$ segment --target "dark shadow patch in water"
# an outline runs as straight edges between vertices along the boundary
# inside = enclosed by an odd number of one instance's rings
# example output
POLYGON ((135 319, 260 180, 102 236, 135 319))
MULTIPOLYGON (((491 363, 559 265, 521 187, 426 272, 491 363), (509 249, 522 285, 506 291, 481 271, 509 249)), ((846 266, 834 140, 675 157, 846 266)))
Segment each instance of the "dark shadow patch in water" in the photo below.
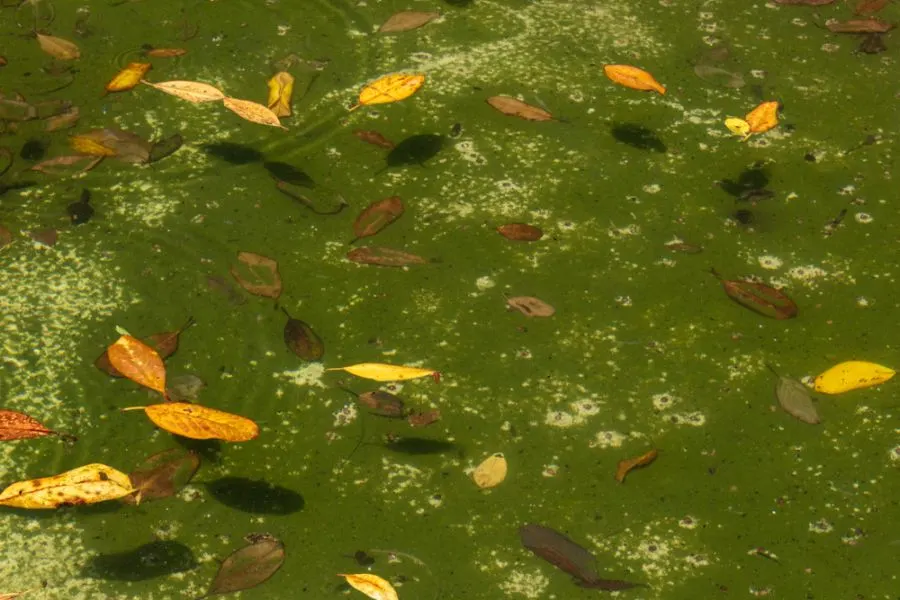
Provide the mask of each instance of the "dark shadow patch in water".
POLYGON ((765 169, 760 165, 754 164, 741 172, 736 179, 723 179, 717 183, 726 193, 740 199, 742 195, 755 190, 762 190, 766 188, 770 180, 769 176, 765 169))
POLYGON ((474 0, 444 0, 446 4, 453 6, 460 7, 467 7, 473 4, 474 0))
POLYGON ((207 490, 220 502, 231 508, 245 512, 257 514, 266 514, 285 515, 300 511, 304 508, 305 502, 301 494, 287 488, 260 480, 253 480, 241 477, 224 477, 206 484, 207 490))
POLYGON ((46 139, 34 138, 27 141, 20 150, 20 157, 27 161, 38 161, 43 160, 50 145, 50 141, 46 139))
POLYGON ((262 161, 265 155, 254 149, 243 145, 226 142, 220 142, 212 144, 206 144, 202 146, 202 150, 215 157, 224 160, 230 164, 239 165, 262 161))
POLYGON ((190 548, 176 541, 154 541, 125 552, 98 555, 91 558, 83 569, 83 576, 98 579, 125 581, 141 581, 186 571, 196 568, 198 564, 190 548))
POLYGON ((444 146, 444 137, 437 134, 419 134, 406 138, 399 143, 386 155, 386 168, 416 164, 424 166, 425 162, 439 153, 444 146))
POLYGON ((461 447, 454 443, 444 440, 415 437, 404 437, 385 443, 384 447, 390 450, 401 453, 414 455, 433 454, 442 454, 461 451, 461 447))
POLYGON ((221 462, 222 443, 217 440, 197 440, 175 435, 173 440, 186 450, 191 451, 199 455, 203 464, 210 463, 217 464, 221 462))
POLYGON ((262 165, 269 173, 273 177, 277 179, 291 184, 308 188, 315 188, 315 183, 307 173, 298 168, 286 163, 275 161, 266 161, 262 165))
POLYGON ((617 141, 641 150, 646 150, 664 153, 667 151, 667 147, 659 137, 657 133, 643 126, 632 123, 620 123, 614 124, 611 128, 611 134, 617 141))

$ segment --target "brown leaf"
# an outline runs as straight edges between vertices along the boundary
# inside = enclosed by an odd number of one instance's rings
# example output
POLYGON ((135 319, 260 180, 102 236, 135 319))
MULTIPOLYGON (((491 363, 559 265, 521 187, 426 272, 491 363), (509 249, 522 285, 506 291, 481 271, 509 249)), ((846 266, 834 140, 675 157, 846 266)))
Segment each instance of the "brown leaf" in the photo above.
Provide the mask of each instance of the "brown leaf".
POLYGON ((504 114, 517 117, 528 120, 539 121, 547 121, 554 120, 552 114, 545 110, 537 107, 532 106, 514 98, 500 95, 488 98, 487 101, 492 107, 504 114))
POLYGON ((154 454, 143 461, 141 465, 129 475, 133 488, 137 490, 136 494, 123 497, 123 501, 129 504, 138 504, 142 501, 170 497, 174 495, 189 482, 200 466, 200 458, 197 453, 178 448, 174 448, 154 454))
POLYGON ((528 317, 547 317, 551 316, 555 313, 555 309, 550 305, 535 297, 522 296, 520 297, 513 297, 507 298, 507 302, 508 306, 517 310, 528 317))
POLYGON ((616 472, 615 478, 618 482, 623 483, 627 475, 631 470, 648 465, 654 461, 658 455, 658 451, 653 449, 640 456, 619 461, 616 472))
POLYGON ((395 149, 395 144, 376 131, 370 130, 359 130, 357 129, 352 132, 357 138, 367 143, 389 150, 395 149))
POLYGON ((121 161, 138 164, 148 163, 152 144, 135 134, 116 128, 108 128, 92 130, 70 138, 70 142, 75 150, 86 154, 101 155, 110 155, 121 161))
POLYGON ((345 256, 349 260, 358 263, 382 266, 400 267, 415 264, 428 264, 428 260, 419 256, 390 248, 365 246, 353 249, 345 256))
POLYGON ((397 396, 388 392, 380 390, 365 392, 357 396, 357 400, 363 405, 368 408, 370 413, 383 417, 394 418, 403 418, 405 415, 405 406, 403 400, 397 396))
POLYGON ((535 241, 540 240, 543 236, 542 230, 534 226, 522 223, 510 223, 497 227, 498 233, 509 240, 518 241, 535 241))
POLYGON ((259 124, 277 127, 286 130, 288 129, 281 124, 276 113, 264 105, 255 102, 228 97, 224 97, 223 102, 224 106, 235 113, 242 118, 248 121, 259 124))
POLYGON ((880 11, 888 5, 889 0, 859 0, 855 7, 854 12, 858 15, 868 16, 880 11))
POLYGON ((407 416, 407 422, 413 427, 424 427, 439 421, 441 416, 439 409, 434 409, 426 412, 416 412, 412 413, 407 416))
POLYGON ((42 50, 51 56, 60 60, 72 60, 80 58, 80 51, 77 45, 67 40, 52 36, 36 33, 36 37, 42 50))
POLYGON ((350 242, 352 244, 364 237, 372 236, 376 234, 400 217, 404 211, 404 206, 399 196, 393 196, 374 202, 362 211, 353 224, 353 230, 356 237, 350 242))
POLYGON ((895 25, 875 18, 870 18, 866 19, 857 19, 840 22, 833 20, 826 21, 826 26, 831 32, 838 33, 883 33, 889 31, 895 27, 895 25))
POLYGON ((397 33, 415 29, 422 26, 439 17, 441 13, 435 12, 411 11, 402 11, 392 15, 379 29, 379 33, 397 33))
POLYGON ((263 583, 276 573, 283 563, 285 558, 285 550, 282 541, 268 535, 256 535, 245 538, 250 544, 236 551, 223 561, 219 570, 208 591, 205 596, 228 593, 252 588, 263 583))
POLYGON ((265 256, 249 252, 239 252, 238 257, 239 265, 233 265, 230 271, 235 280, 248 292, 255 295, 277 299, 282 291, 282 281, 278 269, 278 265, 276 261, 265 256))
POLYGON ((13 235, 11 231, 4 226, 0 225, 0 249, 1 249, 13 242, 13 235))
POLYGON ((52 435, 56 435, 66 437, 71 437, 46 428, 44 425, 35 419, 23 413, 6 409, 0 409, 0 441, 6 441, 23 439, 27 439, 52 435))
POLYGON ((791 298, 784 293, 777 289, 762 283, 742 280, 724 280, 714 268, 709 271, 719 279, 726 294, 737 303, 761 315, 780 320, 796 317, 798 313, 798 308, 791 298))
POLYGON ((56 229, 52 228, 45 229, 28 232, 29 237, 34 241, 49 247, 52 247, 56 245, 58 238, 58 233, 56 229))
POLYGON ((790 5, 797 5, 818 6, 827 5, 832 3, 836 0, 775 0, 775 4, 790 5))
POLYGON ((178 57, 187 54, 188 50, 180 48, 153 48, 145 52, 145 55, 149 57, 160 58, 165 58, 178 57))
POLYGON ((301 320, 293 318, 282 306, 283 311, 288 318, 283 331, 283 335, 284 341, 289 350, 305 361, 318 361, 322 359, 325 350, 323 341, 308 324, 301 320))
POLYGON ((79 171, 84 172, 89 171, 104 158, 81 154, 69 155, 61 156, 46 160, 32 166, 29 170, 37 171, 49 175, 57 175, 61 173, 53 170, 54 167, 61 167, 70 166, 82 161, 89 161, 87 166, 79 171))
POLYGON ((179 342, 179 336, 188 328, 197 322, 190 316, 188 319, 178 330, 153 334, 144 339, 145 343, 153 347, 162 359, 166 359, 177 351, 179 342))
POLYGON ((78 107, 72 107, 65 112, 61 114, 47 118, 45 121, 45 131, 50 132, 72 127, 77 124, 80 117, 80 112, 78 107))

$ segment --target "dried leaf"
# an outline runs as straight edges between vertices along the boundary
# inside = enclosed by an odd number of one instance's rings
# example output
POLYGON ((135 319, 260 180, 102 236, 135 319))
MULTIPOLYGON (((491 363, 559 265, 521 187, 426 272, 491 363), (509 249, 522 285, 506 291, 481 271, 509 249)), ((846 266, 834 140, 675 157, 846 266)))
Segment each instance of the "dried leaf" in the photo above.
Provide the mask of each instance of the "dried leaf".
POLYGON ((779 375, 771 365, 767 365, 778 379, 775 389, 776 398, 781 406, 787 413, 804 422, 811 424, 817 424, 821 422, 808 388, 801 382, 791 378, 779 375))
POLYGON ((248 121, 259 124, 278 127, 287 131, 287 127, 283 126, 274 112, 264 105, 250 101, 226 97, 223 101, 224 106, 235 113, 242 118, 248 121))
POLYGON ((831 32, 838 33, 884 33, 889 31, 895 27, 895 24, 890 23, 874 18, 858 19, 841 22, 830 20, 826 22, 826 26, 831 32))
POLYGON ((353 130, 353 134, 359 139, 367 143, 389 150, 395 149, 395 144, 376 131, 368 130, 353 130))
POLYGON ((159 427, 174 434, 193 439, 218 439, 230 442, 240 442, 255 439, 259 433, 259 427, 255 422, 242 416, 194 404, 170 402, 142 407, 128 407, 122 411, 144 410, 151 421, 159 427))
POLYGON ((145 55, 149 57, 158 58, 169 58, 182 56, 188 53, 188 50, 180 48, 153 48, 146 51, 145 55))
POLYGON ((545 110, 525 103, 512 97, 500 95, 488 98, 487 101, 492 107, 504 114, 521 118, 526 120, 539 121, 547 121, 554 120, 552 114, 545 110))
POLYGON ((344 577, 348 584, 355 589, 361 592, 373 600, 398 600, 398 596, 396 591, 390 583, 377 575, 365 573, 367 574, 338 574, 339 577, 344 577))
POLYGON ((122 70, 107 84, 105 88, 107 93, 124 91, 129 90, 137 86, 146 73, 152 68, 152 64, 147 63, 131 62, 127 67, 122 70))
POLYGON ((232 265, 230 272, 237 282, 248 292, 255 295, 277 299, 282 291, 282 282, 276 261, 263 255, 243 251, 238 254, 239 265, 232 265))
POLYGON ((405 99, 417 91, 425 83, 425 75, 419 74, 405 74, 399 73, 384 76, 366 85, 359 94, 358 103, 348 110, 354 110, 362 106, 384 103, 392 103, 405 99))
POLYGON ((435 12, 413 11, 402 11, 394 14, 379 28, 378 33, 395 33, 408 31, 422 26, 439 17, 441 13, 435 12))
POLYGON ((405 406, 403 400, 397 396, 388 392, 380 390, 365 392, 357 396, 358 402, 368 408, 370 413, 379 416, 390 418, 402 418, 406 415, 405 406))
POLYGON ((197 453, 178 448, 174 448, 154 454, 143 461, 141 465, 129 474, 132 487, 138 492, 134 495, 124 496, 123 501, 129 504, 138 504, 143 501, 164 498, 173 496, 189 482, 200 466, 200 458, 197 453))
POLYGON ((78 155, 69 155, 57 157, 43 161, 31 167, 29 170, 41 172, 50 175, 55 175, 60 174, 53 170, 53 167, 59 167, 70 166, 82 161, 92 161, 83 171, 91 170, 103 156, 97 157, 81 154, 78 155))
POLYGON ((344 367, 326 369, 326 371, 336 371, 340 370, 345 371, 359 377, 383 382, 390 381, 399 381, 430 376, 434 377, 438 372, 434 370, 415 367, 402 366, 380 363, 361 363, 344 367))
POLYGON ((619 461, 614 479, 623 484, 626 477, 631 470, 648 465, 654 461, 658 455, 658 451, 653 449, 640 456, 619 461))
POLYGON ((422 412, 415 412, 407 415, 407 421, 411 427, 424 427, 432 424, 440 420, 441 415, 439 409, 433 409, 433 410, 422 412))
POLYGON ((756 282, 744 281, 733 281, 725 280, 712 268, 710 272, 719 279, 726 294, 737 303, 761 315, 780 320, 796 317, 798 313, 798 307, 786 294, 768 285, 756 282))
MULTIPOLYGON (((0 594, 0 600, 14 600, 33 590, 26 590, 21 592, 7 593, 0 594)), ((0 56, 0 67, 5 63, 0 56)))
POLYGON ((259 534, 246 537, 250 544, 234 552, 222 562, 221 566, 209 589, 204 597, 249 589, 262 584, 274 575, 281 567, 285 559, 285 551, 283 543, 272 536, 264 534, 259 534))
POLYGON ((874 14, 880 11, 888 5, 889 0, 859 0, 856 5, 854 11, 856 14, 865 16, 874 14))
POLYGON ((484 489, 495 487, 505 480, 508 470, 508 465, 503 453, 495 453, 486 459, 476 467, 472 474, 473 480, 479 488, 484 489))
POLYGON ((5 441, 27 439, 53 435, 68 437, 64 434, 48 429, 41 423, 35 419, 23 413, 6 409, 0 409, 0 441, 5 441))
POLYGON ((517 310, 528 317, 547 317, 552 316, 555 312, 554 307, 535 297, 521 296, 507 298, 507 305, 512 308, 517 310))
POLYGON ((768 101, 760 104, 743 118, 750 127, 750 133, 758 134, 769 130, 775 127, 778 123, 778 112, 780 103, 776 101, 768 101))
POLYGON ((268 89, 269 91, 267 103, 268 108, 278 117, 290 116, 292 114, 291 107, 291 101, 294 83, 294 77, 289 73, 283 71, 276 73, 268 82, 268 89))
POLYGON ((45 131, 50 132, 72 127, 77 124, 80 117, 80 111, 78 107, 72 107, 61 114, 50 117, 45 120, 45 131))
POLYGON ((198 82, 178 80, 156 83, 152 83, 142 79, 142 83, 169 94, 194 103, 210 102, 224 100, 226 96, 222 91, 208 84, 198 82))
POLYGON ((604 65, 604 72, 607 77, 614 82, 629 88, 642 91, 655 91, 664 96, 666 89, 648 72, 636 67, 625 65, 604 65))
POLYGON ((164 395, 166 387, 165 381, 166 376, 164 363, 159 355, 152 347, 129 335, 122 335, 118 340, 107 348, 107 353, 110 364, 122 375, 141 385, 157 391, 164 395))
POLYGON ((103 464, 96 463, 80 467, 54 476, 18 482, 9 486, 0 493, 0 505, 19 508, 34 509, 50 509, 66 506, 90 504, 120 498, 134 491, 127 475, 103 464))
POLYGON ((178 329, 174 331, 163 332, 150 335, 144 341, 155 349, 161 359, 165 359, 174 354, 178 350, 179 339, 180 335, 187 329, 196 323, 193 317, 189 317, 185 323, 178 329))
POLYGON ((376 234, 399 218, 404 213, 404 206, 399 196, 393 196, 372 203, 360 213, 353 223, 353 229, 355 237, 350 243, 354 243, 364 237, 372 236, 376 234))
POLYGON ((36 38, 39 43, 40 47, 44 52, 57 59, 62 60, 72 60, 80 58, 80 50, 77 45, 67 40, 57 37, 36 33, 36 38))
POLYGON ((323 341, 308 324, 301 320, 293 318, 282 306, 283 312, 287 315, 288 320, 284 327, 283 335, 284 341, 289 350, 305 361, 318 361, 322 359, 325 350, 323 341))
POLYGON ((419 256, 390 248, 365 246, 356 248, 347 253, 346 258, 351 261, 358 263, 383 266, 400 267, 415 264, 428 264, 428 260, 419 256))
POLYGON ((509 240, 518 241, 535 241, 540 240, 543 236, 543 231, 537 227, 522 223, 510 223, 497 227, 498 233, 509 240))
POLYGON ((45 229, 32 231, 28 232, 29 237, 34 241, 40 244, 50 247, 55 246, 58 240, 58 231, 54 228, 47 228, 45 229))
POLYGON ((845 361, 825 371, 815 379, 815 391, 830 394, 838 394, 853 390, 874 386, 889 380, 895 375, 895 371, 888 367, 874 363, 862 361, 845 361))

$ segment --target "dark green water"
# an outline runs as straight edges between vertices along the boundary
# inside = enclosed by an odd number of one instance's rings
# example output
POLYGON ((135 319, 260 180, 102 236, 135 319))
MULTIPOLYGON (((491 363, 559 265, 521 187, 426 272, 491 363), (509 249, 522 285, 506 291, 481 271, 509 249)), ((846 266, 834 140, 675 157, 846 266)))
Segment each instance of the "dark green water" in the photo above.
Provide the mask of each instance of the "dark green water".
MULTIPOLYGON (((600 574, 648 584, 619 594, 638 599, 748 598, 900 599, 896 567, 900 546, 900 410, 895 381, 838 396, 818 396, 819 426, 802 423, 778 409, 767 362, 791 377, 811 377, 846 359, 897 366, 897 125, 899 121, 896 34, 887 34, 882 54, 856 53, 861 36, 831 34, 821 26, 829 18, 852 19, 852 4, 801 8, 757 1, 651 2, 474 1, 470 3, 342 1, 54 3, 55 20, 42 31, 77 43, 82 58, 66 63, 52 60, 28 34, 35 18, 51 14, 49 1, 0 8, 0 93, 32 102, 70 100, 82 115, 73 129, 46 133, 43 120, 7 122, 0 142, 16 159, 0 183, 0 222, 16 239, 0 251, 0 404, 80 437, 74 447, 52 438, 1 443, 2 485, 99 461, 129 473, 148 455, 180 444, 127 407, 158 402, 158 396, 99 372, 91 364, 122 327, 138 336, 174 329, 192 315, 197 320, 167 363, 169 378, 192 373, 207 382, 197 402, 252 418, 263 428, 257 441, 200 445, 204 462, 192 483, 176 497, 131 507, 115 502, 74 509, 0 512, 0 594, 35 588, 25 598, 182 598, 202 595, 223 559, 251 532, 267 532, 285 541, 283 569, 243 598, 363 598, 335 574, 367 571, 351 558, 360 549, 376 558, 370 571, 394 582, 402 600, 597 597, 521 547, 517 528, 532 521, 563 531, 597 555, 600 574), (140 45, 187 48, 185 57, 154 60, 147 79, 207 81, 235 97, 263 103, 276 62, 294 54, 294 115, 281 120, 287 131, 244 122, 218 104, 192 105, 144 86, 103 97, 104 85, 129 61, 140 60, 140 45), (44 159, 71 153, 67 136, 113 126, 152 140, 180 132, 185 147, 150 167, 106 160, 83 176, 53 176, 27 171, 42 151, 44 159), (283 314, 271 300, 241 293, 242 305, 208 284, 209 276, 226 280, 240 250, 277 259, 285 288, 279 304, 311 325, 326 342, 324 363, 302 363, 282 343, 283 314), (442 371, 440 384, 422 378, 390 388, 419 410, 439 408, 442 420, 422 430, 361 412, 337 382, 365 392, 379 385, 322 370, 360 362, 412 364, 442 371), (353 218, 371 201, 400 195, 407 212, 370 242, 437 260, 406 270, 347 262, 353 218), (742 308, 726 297, 709 267, 730 278, 755 277, 784 289, 800 306, 799 318, 777 322, 742 308), (441 135, 442 148, 424 163, 385 168, 385 151, 354 138, 353 129, 374 129, 396 142, 421 134, 441 135), (366 82, 395 71, 425 73, 425 87, 404 102, 346 111, 366 82), (722 125, 768 99, 784 104, 779 127, 742 143, 722 125), (301 191, 323 210, 349 202, 338 216, 317 215, 274 189, 272 162, 288 164, 312 180, 301 191), (641 65, 669 88, 665 97, 618 87, 602 74, 608 63, 641 65), (497 113, 484 100, 501 93, 551 111, 561 121, 529 122, 497 113), (406 9, 442 11, 440 20, 391 37, 374 33, 391 14, 406 9), (507 480, 489 491, 476 488, 470 470, 497 451, 510 462, 507 480), (537 296, 557 308, 552 318, 530 318, 506 309, 505 296, 537 296), (652 448, 661 451, 657 461, 620 484, 613 479, 616 463, 652 448), (538 243, 509 242, 494 231, 508 222, 531 222, 546 233, 538 243), (73 227, 65 210, 86 189, 92 191, 93 219, 73 227), (740 75, 743 86, 729 88, 720 74, 697 77, 697 64, 740 75), (25 232, 58 228, 53 248, 34 243, 25 232), (673 253, 665 244, 677 239, 704 247, 700 254, 673 253), (760 187, 774 193, 753 203, 738 196, 760 187)), ((877 16, 894 23, 900 14, 894 2, 877 16)))

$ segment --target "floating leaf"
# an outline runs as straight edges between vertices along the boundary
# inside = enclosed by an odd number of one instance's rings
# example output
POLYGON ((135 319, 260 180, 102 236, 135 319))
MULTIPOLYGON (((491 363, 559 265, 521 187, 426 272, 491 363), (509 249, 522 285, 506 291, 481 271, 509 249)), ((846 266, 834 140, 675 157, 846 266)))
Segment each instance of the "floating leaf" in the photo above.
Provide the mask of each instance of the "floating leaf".
POLYGON ((895 371, 888 367, 866 361, 846 361, 832 367, 815 378, 815 391, 830 394, 838 394, 857 389, 867 388, 887 381, 895 375, 895 371))
POLYGON ((524 296, 507 298, 507 305, 512 308, 517 310, 528 317, 547 317, 552 316, 555 312, 554 307, 539 299, 534 297, 524 296))
POLYGON ((339 577, 344 577, 348 584, 355 589, 361 592, 373 600, 398 600, 398 596, 396 591, 390 583, 377 575, 365 573, 367 574, 338 574, 339 577))
POLYGON ((841 22, 830 20, 826 22, 826 26, 831 32, 838 33, 884 33, 889 31, 895 27, 895 25, 875 18, 869 18, 867 19, 858 19, 841 22))
POLYGON ((742 137, 742 142, 751 136, 751 125, 744 119, 736 117, 727 117, 724 122, 725 126, 735 135, 742 137))
POLYGON ((509 240, 518 241, 535 241, 540 240, 543 236, 543 231, 537 227, 522 223, 510 223, 497 227, 498 233, 509 240))
POLYGON ((552 114, 545 110, 528 104, 511 97, 502 95, 488 98, 487 103, 497 110, 504 114, 521 118, 526 120, 539 121, 547 121, 554 120, 552 114))
POLYGON ((0 409, 0 441, 5 441, 36 438, 51 435, 55 435, 65 437, 71 437, 49 429, 35 419, 23 413, 6 409, 0 409))
POLYGON ((287 315, 288 320, 284 327, 283 336, 286 347, 303 360, 308 361, 318 361, 322 359, 325 350, 323 341, 308 324, 301 320, 293 318, 282 306, 283 312, 287 315))
POLYGON ((508 466, 507 461, 502 453, 495 453, 486 459, 476 467, 472 474, 473 480, 479 488, 484 489, 495 487, 505 480, 508 470, 508 466))
POLYGON ((353 130, 353 134, 359 139, 367 143, 389 150, 395 149, 395 144, 376 131, 366 130, 353 130))
POLYGON ((687 254, 697 254, 703 252, 703 247, 699 245, 690 243, 677 239, 665 243, 664 245, 669 251, 687 254))
POLYGON ((248 292, 255 295, 277 299, 282 291, 282 281, 278 269, 278 265, 276 261, 265 256, 247 252, 239 252, 238 257, 239 265, 233 265, 230 271, 235 280, 248 292))
POLYGON ((622 460, 617 464, 617 468, 615 478, 618 482, 623 483, 629 472, 634 469, 649 465, 658 457, 658 450, 653 449, 637 457, 622 460))
POLYGON ((163 92, 194 103, 210 102, 224 100, 226 96, 222 91, 208 84, 198 82, 178 80, 156 83, 152 83, 142 79, 143 83, 163 92))
POLYGON ((380 416, 390 418, 402 418, 406 415, 405 406, 403 400, 397 396, 388 392, 380 390, 375 390, 357 395, 357 399, 359 403, 367 407, 371 413, 380 416))
POLYGON ((165 365, 156 350, 130 335, 122 335, 118 340, 107 348, 107 354, 111 365, 124 376, 139 384, 159 392, 165 396, 166 384, 165 365))
POLYGON ((266 106, 255 102, 227 97, 223 101, 224 106, 235 113, 242 118, 248 121, 259 124, 277 127, 286 130, 288 129, 281 124, 276 114, 266 106))
POLYGON ((411 427, 424 427, 439 421, 441 416, 439 409, 433 409, 433 410, 422 412, 415 412, 407 415, 407 421, 411 427))
POLYGON ((648 72, 636 67, 625 65, 605 65, 603 68, 606 76, 614 82, 629 88, 642 91, 655 91, 664 96, 666 89, 648 72))
POLYGON ((372 236, 376 234, 399 218, 404 213, 404 206, 399 196, 393 196, 372 203, 360 213, 353 223, 353 229, 355 237, 350 243, 354 243, 361 238, 372 236))
POLYGON ((889 0, 859 0, 854 8, 854 12, 859 15, 870 15, 880 11, 888 5, 889 0))
POLYGON ((153 143, 149 152, 148 163, 154 163, 176 152, 183 144, 183 139, 181 135, 177 133, 169 137, 161 139, 153 143))
POLYGON ((273 576, 281 567, 285 559, 285 551, 283 543, 274 537, 266 534, 254 534, 245 538, 250 544, 234 552, 222 562, 218 572, 205 596, 228 593, 252 588, 263 583, 273 576))
POLYGON ((51 132, 72 127, 77 124, 80 117, 80 111, 78 107, 72 107, 61 114, 50 117, 45 120, 45 131, 51 132))
POLYGON ((425 75, 419 74, 404 74, 400 73, 384 76, 366 85, 360 93, 357 104, 348 110, 354 110, 362 106, 376 104, 397 102, 410 96, 418 90, 425 82, 425 75))
POLYGON ((408 31, 422 26, 439 17, 440 13, 436 12, 414 11, 402 11, 394 14, 379 28, 378 33, 395 33, 408 31))
POLYGON ((798 307, 786 294, 768 285, 756 282, 744 281, 733 281, 725 280, 712 268, 710 272, 719 279, 726 294, 737 303, 761 315, 781 320, 796 317, 798 313, 798 307))
POLYGON ((117 159, 125 162, 143 164, 149 162, 151 144, 139 136, 117 128, 105 128, 89 131, 79 135, 70 137, 70 143, 74 149, 80 152, 97 156, 113 156, 117 159))
POLYGON ((744 119, 750 127, 750 132, 756 134, 765 132, 775 127, 778 123, 778 111, 780 103, 776 101, 768 101, 760 104, 747 114, 744 119))
POLYGON ((818 6, 827 5, 836 1, 834 0, 775 0, 775 4, 788 5, 797 5, 818 6))
POLYGON ((146 63, 132 62, 127 65, 127 67, 120 71, 105 87, 106 92, 117 92, 129 90, 135 87, 152 67, 152 64, 146 63))
POLYGON ((292 115, 291 104, 292 94, 295 80, 291 73, 282 71, 275 74, 268 82, 268 95, 267 106, 278 118, 292 115))
POLYGON ((351 261, 358 263, 385 266, 398 267, 416 264, 428 264, 428 260, 419 256, 390 248, 365 246, 356 248, 347 253, 346 258, 351 261))
POLYGON ((174 434, 193 439, 218 439, 230 442, 240 442, 255 439, 259 433, 259 427, 255 422, 242 416, 190 403, 171 402, 143 407, 128 407, 122 411, 144 410, 151 421, 161 428, 174 434))
POLYGON ((141 465, 129 474, 132 487, 138 492, 133 495, 125 496, 122 500, 129 504, 138 504, 145 500, 159 499, 173 496, 189 482, 200 466, 200 458, 197 453, 177 448, 173 448, 154 454, 143 461, 141 465))
MULTIPOLYGON (((105 146, 92 137, 85 135, 76 135, 69 138, 70 146, 76 151, 85 155, 105 157, 108 156, 116 156, 116 151, 105 146)), ((46 161, 32 168, 36 170, 41 170, 44 166, 48 166, 46 161)), ((68 157, 60 157, 61 162, 54 164, 66 164, 62 159, 68 160, 68 157)))
POLYGON ((44 52, 57 59, 62 60, 72 60, 80 58, 80 48, 75 44, 67 40, 57 37, 36 33, 36 38, 39 43, 40 47, 44 52))
POLYGON ((817 424, 821 422, 808 388, 801 382, 791 378, 779 375, 770 364, 768 367, 778 379, 775 389, 775 395, 780 405, 787 413, 804 422, 811 424, 817 424))
POLYGON ((51 509, 63 506, 90 504, 120 498, 134 491, 127 475, 103 464, 93 463, 54 476, 18 482, 9 486, 0 493, 0 505, 18 508, 35 509, 51 509))
POLYGON ((150 335, 145 340, 147 344, 153 347, 161 358, 165 359, 174 354, 178 348, 180 335, 186 330, 197 322, 190 316, 185 323, 178 329, 174 331, 163 332, 150 335))
POLYGON ((80 170, 82 173, 88 171, 98 164, 104 157, 104 155, 98 156, 93 156, 83 154, 69 155, 61 156, 46 160, 31 167, 29 170, 36 171, 50 175, 59 174, 52 169, 55 167, 62 167, 74 165, 82 161, 90 161, 88 165, 80 170))
POLYGON ((344 367, 326 369, 326 371, 333 371, 342 370, 359 377, 383 382, 390 381, 399 381, 430 376, 434 377, 438 372, 434 370, 415 367, 402 366, 380 363, 361 363, 344 367))
POLYGON ((182 56, 188 53, 188 50, 180 48, 152 48, 145 52, 145 56, 156 58, 169 58, 182 56))

